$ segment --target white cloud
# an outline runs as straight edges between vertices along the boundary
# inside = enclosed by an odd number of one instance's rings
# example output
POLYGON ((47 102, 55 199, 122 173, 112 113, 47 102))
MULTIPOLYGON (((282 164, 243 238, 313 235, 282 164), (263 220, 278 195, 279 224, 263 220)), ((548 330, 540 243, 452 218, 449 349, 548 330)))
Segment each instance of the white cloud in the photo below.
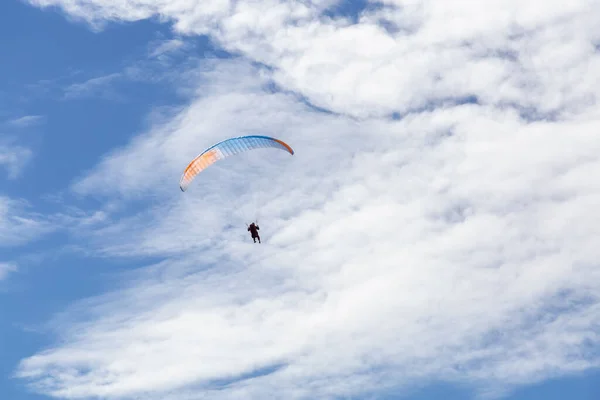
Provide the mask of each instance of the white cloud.
POLYGON ((44 117, 39 115, 28 115, 26 116, 20 117, 9 121, 9 124, 13 126, 20 127, 26 127, 38 124, 44 119, 44 117))
POLYGON ((160 1, 68 0, 29 0, 39 6, 60 5, 71 15, 96 23, 106 20, 138 20, 157 15, 173 21, 176 29, 184 34, 210 34, 224 48, 277 68, 277 82, 289 89, 297 90, 317 105, 357 116, 382 115, 425 107, 432 101, 459 99, 476 94, 480 102, 497 105, 505 104, 531 108, 539 115, 568 116, 579 109, 593 107, 598 96, 599 58, 595 46, 600 40, 600 29, 597 23, 600 11, 592 0, 576 0, 568 3, 553 1, 540 8, 539 2, 518 0, 481 2, 433 0, 416 2, 390 1, 387 7, 366 13, 358 24, 323 18, 320 13, 334 2, 299 2, 272 0, 227 2, 160 1), (396 30, 384 28, 396 25, 396 30))
POLYGON ((169 54, 177 51, 185 47, 185 41, 181 39, 165 39, 161 40, 158 40, 152 43, 150 49, 149 53, 149 57, 161 59, 169 54))
POLYGON ((97 96, 113 100, 122 98, 112 87, 115 81, 122 78, 122 73, 112 73, 106 75, 92 78, 80 83, 75 83, 68 86, 64 91, 64 95, 65 99, 70 99, 93 96, 97 96))
POLYGON ((0 262, 0 281, 6 278, 8 274, 16 271, 17 267, 15 263, 0 262))
POLYGON ((94 20, 146 18, 156 14, 173 21, 182 33, 210 33, 225 46, 274 68, 272 73, 251 68, 242 61, 210 62, 184 83, 197 88, 197 99, 170 120, 162 121, 123 149, 116 150, 72 188, 80 194, 105 195, 108 202, 121 201, 120 207, 92 219, 103 226, 79 234, 108 256, 167 256, 163 263, 140 270, 125 289, 82 302, 54 322, 62 341, 22 361, 18 373, 43 392, 66 398, 90 397, 163 399, 238 398, 325 398, 380 391, 433 378, 467 382, 493 392, 599 366, 598 354, 585 350, 599 343, 600 306, 598 286, 600 177, 598 129, 598 55, 592 45, 600 36, 593 2, 547 2, 513 1, 460 4, 437 1, 404 2, 402 7, 372 11, 355 26, 317 16, 328 3, 254 2, 188 2, 37 0, 40 5, 60 4, 72 15, 94 20), (264 133, 283 138, 295 148, 295 156, 266 149, 226 160, 206 171, 185 194, 178 191, 178 179, 188 160, 219 139, 246 133, 264 133), (272 81, 342 115, 315 112, 291 94, 270 93, 272 81), (252 245, 242 224, 258 212, 264 244, 252 245), (414 110, 399 121, 375 118, 356 120, 354 116, 378 116, 414 110), (274 372, 254 379, 235 379, 257 369, 272 367, 274 372), (467 96, 476 97, 480 103, 451 106, 467 96), (236 382, 213 391, 219 381, 229 379, 236 382))
POLYGON ((42 391, 67 398, 105 397, 186 398, 277 398, 279 392, 290 398, 312 398, 379 390, 429 377, 466 380, 504 388, 594 366, 600 362, 594 356, 574 360, 599 320, 596 285, 598 220, 589 210, 598 199, 598 186, 583 178, 599 173, 593 123, 549 122, 526 124, 514 112, 470 105, 420 114, 398 121, 366 121, 357 123, 347 118, 312 111, 289 95, 265 93, 266 77, 236 62, 218 63, 204 77, 199 99, 170 122, 135 140, 130 146, 106 158, 97 171, 76 185, 80 193, 117 194, 127 200, 153 196, 152 206, 94 233, 95 244, 111 255, 168 255, 172 258, 142 273, 129 289, 81 304, 85 323, 77 313, 55 323, 66 336, 63 344, 24 360, 19 373, 33 379, 42 391), (226 161, 200 177, 184 195, 176 186, 186 161, 202 148, 223 137, 260 130, 286 139, 296 150, 295 157, 270 151, 226 161), (214 392, 207 389, 213 380, 232 378, 271 365, 277 372, 214 392), (242 223, 253 215, 258 201, 265 244, 252 245, 242 223), (570 152, 566 153, 558 132, 569 130, 570 152))
POLYGON ((156 39, 149 44, 147 53, 140 55, 136 60, 127 62, 121 70, 92 77, 79 82, 69 84, 62 90, 64 99, 69 100, 90 97, 103 98, 107 100, 121 101, 133 93, 122 89, 119 85, 125 82, 152 83, 173 83, 177 84, 177 80, 183 75, 187 74, 189 70, 197 67, 197 57, 194 53, 195 47, 192 43, 179 39, 156 39), (179 63, 180 59, 184 59, 185 63, 179 63))
MULTIPOLYGON (((28 164, 32 157, 33 153, 29 148, 16 144, 16 140, 13 135, 5 135, 0 136, 0 166, 5 168, 9 179, 15 179, 19 177, 24 167, 28 164)), ((44 117, 36 115, 30 115, 6 121, 5 125, 9 127, 24 128, 40 123, 44 117)))
MULTIPOLYGON (((49 212, 45 214, 35 210, 31 203, 25 200, 0 195, 0 249, 15 250, 19 247, 40 239, 47 235, 59 232, 76 233, 82 230, 91 230, 104 225, 109 218, 108 214, 112 209, 109 204, 105 205, 106 210, 85 211, 78 208, 66 205, 64 199, 59 199, 58 204, 63 212, 49 212)), ((54 256, 62 252, 81 251, 73 241, 68 243, 55 244, 49 249, 43 246, 35 248, 33 252, 27 251, 19 253, 16 260, 24 260, 40 262, 48 259, 48 252, 54 256)))
POLYGON ((28 204, 24 201, 12 199, 5 196, 0 196, 0 247, 10 247, 20 245, 40 237, 40 236, 56 229, 52 221, 38 214, 34 213, 28 211, 28 204))
POLYGON ((31 160, 32 154, 31 150, 22 146, 5 143, 0 143, 0 165, 5 168, 10 179, 16 179, 20 174, 27 163, 31 160))

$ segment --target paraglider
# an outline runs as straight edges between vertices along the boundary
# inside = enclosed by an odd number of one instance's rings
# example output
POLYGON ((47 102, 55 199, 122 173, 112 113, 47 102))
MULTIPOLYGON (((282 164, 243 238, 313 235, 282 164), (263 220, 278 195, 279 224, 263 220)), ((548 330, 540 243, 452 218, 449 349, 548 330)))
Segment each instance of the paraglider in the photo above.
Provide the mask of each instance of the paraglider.
POLYGON ((254 244, 258 238, 259 245, 261 243, 259 233, 258 235, 259 226, 253 222, 248 226, 247 230, 251 233, 252 240, 253 238, 254 244))
MULTIPOLYGON (((221 141, 206 149, 191 161, 185 169, 180 179, 180 188, 184 193, 198 174, 216 162, 229 156, 250 150, 262 148, 273 148, 286 151, 293 156, 295 151, 286 143, 281 140, 267 136, 257 135, 250 135, 231 138, 221 141)), ((260 244, 261 242, 258 232, 259 228, 253 221, 248 229, 255 244, 257 239, 260 244)))

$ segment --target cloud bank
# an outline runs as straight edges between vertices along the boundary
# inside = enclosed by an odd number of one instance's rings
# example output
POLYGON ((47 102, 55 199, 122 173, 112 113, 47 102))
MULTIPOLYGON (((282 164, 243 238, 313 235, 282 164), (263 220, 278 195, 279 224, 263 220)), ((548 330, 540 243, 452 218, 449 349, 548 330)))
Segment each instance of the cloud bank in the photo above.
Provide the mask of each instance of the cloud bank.
POLYGON ((549 2, 542 9, 534 1, 451 2, 433 1, 381 3, 353 20, 326 16, 334 2, 244 2, 37 0, 32 5, 60 5, 66 13, 97 25, 108 20, 137 20, 159 15, 187 35, 207 34, 240 58, 208 61, 186 77, 197 92, 189 105, 111 154, 71 188, 80 195, 103 195, 108 204, 118 203, 95 230, 80 229, 79 237, 102 255, 124 257, 158 256, 164 260, 128 274, 122 289, 80 302, 54 320, 59 343, 22 361, 16 373, 39 391, 61 398, 230 399, 250 398, 323 399, 382 393, 433 379, 468 383, 486 393, 500 393, 513 387, 598 367, 600 308, 598 285, 600 177, 598 122, 598 10, 591 1, 549 2), (262 150, 224 161, 201 175, 183 195, 176 185, 188 160, 217 140, 249 132, 277 136, 294 146, 295 156, 262 150), (258 216, 265 243, 253 245, 242 224, 258 216))

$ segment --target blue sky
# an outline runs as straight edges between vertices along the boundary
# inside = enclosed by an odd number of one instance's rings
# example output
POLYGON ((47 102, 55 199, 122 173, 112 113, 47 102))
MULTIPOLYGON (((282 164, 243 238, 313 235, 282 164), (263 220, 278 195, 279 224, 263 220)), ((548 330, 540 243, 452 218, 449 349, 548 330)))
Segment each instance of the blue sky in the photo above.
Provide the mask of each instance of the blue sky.
MULTIPOLYGON (((2 179, 2 195, 23 199, 30 203, 33 212, 45 214, 62 211, 62 203, 46 200, 46 196, 60 194, 87 169, 92 168, 104 154, 125 143, 144 127, 144 119, 153 107, 176 106, 182 101, 168 85, 122 82, 111 89, 123 96, 118 102, 94 95, 64 99, 64 91, 71 85, 120 71, 126 65, 145 55, 149 44, 158 38, 172 36, 166 27, 150 22, 116 25, 102 34, 95 33, 80 24, 71 23, 57 12, 40 10, 18 1, 7 1, 0 4, 1 51, 6 62, 2 63, 1 109, 3 134, 32 149, 34 156, 24 168, 18 179, 2 179), (39 121, 23 127, 13 126, 7 122, 27 116, 40 116, 39 121)), ((73 238, 61 232, 19 247, 2 246, 3 261, 19 260, 19 271, 1 284, 2 308, 1 350, 2 382, 0 389, 3 398, 20 399, 47 398, 29 393, 22 382, 11 378, 18 361, 25 355, 47 346, 54 338, 46 333, 36 333, 50 317, 75 300, 102 292, 114 284, 112 273, 136 267, 136 262, 107 262, 73 254, 61 255, 61 251, 73 238), (27 255, 42 252, 44 260, 27 261, 27 255)), ((94 199, 79 199, 71 197, 68 202, 82 208, 93 207, 94 199)), ((200 51, 209 48, 199 41, 200 51)))
POLYGON ((469 399, 487 395, 508 400, 600 399, 599 345, 600 303, 596 216, 588 213, 600 195, 600 187, 585 180, 600 173, 596 157, 599 90, 592 72, 600 63, 593 15, 583 2, 575 2, 570 12, 555 4, 535 18, 517 3, 472 8, 489 27, 467 26, 473 17, 432 0, 404 9, 369 5, 367 1, 339 3, 240 2, 235 12, 217 2, 172 2, 172 8, 149 0, 133 3, 104 0, 49 0, 56 8, 39 8, 39 1, 0 1, 0 8, 0 156, 0 395, 1 399, 201 398, 213 382, 232 382, 217 397, 261 398, 286 392, 286 398, 469 399), (215 166, 183 195, 178 188, 179 175, 191 157, 218 140, 248 132, 282 137, 296 149, 294 159, 261 150, 215 166), (243 222, 259 214, 264 244, 251 246, 243 222), (558 118, 537 123, 521 118, 522 108, 558 118), (505 33, 516 24, 529 34, 515 38, 505 33), (522 55, 509 61, 493 55, 510 50, 522 55), (565 156, 563 131, 571 132, 571 151, 565 156), (497 22, 499 12, 514 16, 497 22), (457 101, 477 97, 478 103, 457 101))

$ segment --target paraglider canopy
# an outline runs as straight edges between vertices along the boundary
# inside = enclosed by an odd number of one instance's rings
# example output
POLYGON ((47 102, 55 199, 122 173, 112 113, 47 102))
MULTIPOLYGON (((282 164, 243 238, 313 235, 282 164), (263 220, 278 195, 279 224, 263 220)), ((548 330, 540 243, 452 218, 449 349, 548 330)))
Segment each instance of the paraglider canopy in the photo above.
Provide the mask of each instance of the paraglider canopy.
POLYGON ((180 181, 180 189, 185 192, 195 177, 205 169, 219 160, 239 153, 254 149, 263 148, 274 148, 286 151, 292 155, 294 154, 294 150, 286 143, 278 139, 267 136, 257 135, 250 135, 231 138, 219 142, 208 148, 201 153, 190 162, 182 174, 180 181))

